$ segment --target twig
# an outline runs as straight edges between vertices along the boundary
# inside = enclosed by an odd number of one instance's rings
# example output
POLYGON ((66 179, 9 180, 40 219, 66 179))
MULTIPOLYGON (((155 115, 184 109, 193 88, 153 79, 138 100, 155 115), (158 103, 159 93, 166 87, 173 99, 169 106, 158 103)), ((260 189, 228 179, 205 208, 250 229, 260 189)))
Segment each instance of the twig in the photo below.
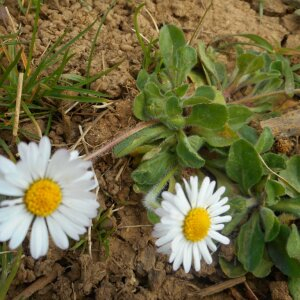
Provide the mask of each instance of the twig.
POLYGON ((25 73, 19 73, 17 88, 16 100, 15 109, 15 113, 13 131, 12 135, 13 135, 12 139, 12 143, 15 143, 18 135, 19 122, 20 112, 21 101, 23 84, 24 74, 25 73))
POLYGON ((129 130, 126 130, 115 138, 113 141, 109 142, 99 149, 90 154, 85 157, 86 160, 90 160, 108 153, 112 148, 133 134, 136 133, 141 130, 151 126, 157 123, 157 121, 153 120, 154 121, 142 122, 140 123, 135 127, 129 130))
POLYGON ((205 288, 193 293, 188 294, 189 296, 196 295, 200 297, 201 298, 215 294, 219 293, 227 289, 242 283, 246 282, 246 278, 247 277, 244 276, 240 277, 228 280, 224 282, 213 285, 209 287, 205 288))
POLYGON ((42 289, 47 285, 56 279, 57 276, 61 273, 62 269, 62 268, 59 264, 55 264, 53 268, 53 271, 47 275, 42 277, 38 279, 34 282, 28 287, 21 292, 20 294, 13 298, 13 300, 20 300, 26 298, 28 298, 38 291, 42 289))
MULTIPOLYGON (((234 104, 239 103, 237 104, 245 103, 261 99, 261 98, 274 96, 279 95, 285 95, 286 93, 286 91, 284 90, 277 90, 279 91, 275 91, 266 93, 253 96, 249 96, 238 100, 232 101, 231 104, 234 104)), ((294 89, 294 92, 295 94, 300 93, 300 89, 294 89)))
POLYGON ((246 280, 244 283, 244 284, 246 288, 250 294, 252 298, 252 300, 259 300, 254 293, 248 284, 246 280))
POLYGON ((205 11, 203 16, 200 20, 191 38, 188 43, 188 44, 192 44, 193 40, 198 37, 198 34, 200 27, 204 20, 206 16, 206 15, 211 8, 213 4, 212 0, 208 7, 205 11))
POLYGON ((159 28, 158 28, 156 20, 154 18, 150 12, 146 7, 145 9, 146 13, 149 15, 154 25, 156 32, 159 33, 159 28))

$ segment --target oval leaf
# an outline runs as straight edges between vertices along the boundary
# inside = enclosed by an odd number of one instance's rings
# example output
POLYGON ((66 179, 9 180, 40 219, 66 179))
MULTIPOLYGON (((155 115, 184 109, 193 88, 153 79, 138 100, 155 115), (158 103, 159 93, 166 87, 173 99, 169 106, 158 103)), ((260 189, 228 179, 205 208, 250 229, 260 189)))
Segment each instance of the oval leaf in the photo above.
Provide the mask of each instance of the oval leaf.
POLYGON ((287 252, 286 247, 289 235, 290 235, 290 229, 285 225, 280 225, 280 231, 276 239, 271 242, 267 244, 268 252, 272 260, 277 268, 284 274, 290 277, 300 277, 300 263, 296 259, 290 258, 287 252))
POLYGON ((187 124, 190 125, 194 125, 199 126, 210 129, 215 129, 222 128, 225 124, 227 120, 228 116, 226 106, 220 104, 216 104, 210 103, 212 104, 199 104, 194 106, 190 115, 187 119, 187 124))
POLYGON ((265 233, 264 240, 267 242, 271 241, 274 239, 275 239, 279 232, 280 228, 280 223, 279 221, 272 210, 268 208, 264 207, 263 206, 260 210, 260 214, 261 218, 264 228, 265 233))
POLYGON ((238 182, 242 190, 246 193, 248 193, 248 190, 254 185, 259 182, 263 174, 263 170, 258 154, 250 143, 244 140, 238 140, 232 144, 229 153, 228 159, 226 165, 226 170, 229 177, 236 182, 238 182))
POLYGON ((252 272, 257 268, 262 259, 264 251, 264 235, 260 227, 259 220, 259 215, 256 211, 247 222, 243 225, 240 230, 237 240, 238 251, 237 255, 239 260, 243 265, 246 270, 252 272))

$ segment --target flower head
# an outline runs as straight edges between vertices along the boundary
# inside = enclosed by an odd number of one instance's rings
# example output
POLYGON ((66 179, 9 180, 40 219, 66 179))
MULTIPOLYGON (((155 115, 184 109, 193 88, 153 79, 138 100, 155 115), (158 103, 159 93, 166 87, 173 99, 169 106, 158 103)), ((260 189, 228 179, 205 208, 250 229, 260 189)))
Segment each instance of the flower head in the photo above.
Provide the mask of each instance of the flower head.
POLYGON ((48 250, 49 240, 49 234, 56 245, 62 249, 67 249, 69 245, 68 237, 78 240, 80 235, 84 233, 91 224, 91 219, 97 215, 98 204, 95 193, 90 191, 97 186, 94 176, 94 172, 90 170, 92 166, 90 162, 80 159, 76 151, 69 152, 65 149, 58 149, 51 158, 51 145, 48 137, 43 137, 38 145, 33 142, 26 144, 22 142, 18 144, 18 151, 21 159, 15 164, 3 156, 0 156, 0 194, 10 198, 0 202, 0 241, 9 241, 9 247, 15 250, 23 241, 27 233, 31 227, 30 246, 31 257, 38 258, 46 254, 48 250))
POLYGON ((195 270, 199 271, 201 266, 200 264, 202 257, 207 264, 212 264, 212 258, 209 250, 215 252, 217 248, 213 240, 225 244, 229 244, 229 239, 218 232, 224 228, 224 222, 229 222, 232 216, 220 216, 224 213, 229 210, 230 206, 226 205, 228 197, 220 198, 225 191, 225 187, 221 187, 214 193, 216 182, 211 180, 206 176, 200 188, 198 188, 198 176, 190 177, 190 184, 184 178, 185 192, 179 183, 175 183, 176 195, 166 191, 162 193, 163 200, 160 208, 156 209, 156 213, 160 216, 160 223, 155 225, 153 234, 157 239, 156 244, 159 248, 158 250, 163 253, 170 254, 169 262, 173 264, 173 269, 176 270, 183 264, 185 272, 189 272, 193 262, 195 270))

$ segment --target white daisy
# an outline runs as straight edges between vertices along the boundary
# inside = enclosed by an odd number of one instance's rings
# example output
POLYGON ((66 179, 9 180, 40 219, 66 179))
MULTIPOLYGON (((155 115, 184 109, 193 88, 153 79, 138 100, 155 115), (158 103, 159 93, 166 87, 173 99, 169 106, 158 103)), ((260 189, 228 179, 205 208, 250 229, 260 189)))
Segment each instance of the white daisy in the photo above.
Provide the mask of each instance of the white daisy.
POLYGON ((8 197, 8 199, 0 202, 0 241, 9 241, 9 247, 15 250, 22 242, 31 226, 30 249, 32 257, 36 259, 46 254, 48 250, 49 241, 48 232, 54 242, 60 249, 67 249, 69 245, 68 237, 78 241, 80 235, 86 232, 86 228, 91 225, 91 219, 97 215, 98 204, 95 193, 91 192, 97 185, 95 180, 94 172, 90 170, 92 166, 91 162, 80 159, 77 152, 64 149, 57 150, 50 159, 51 151, 51 145, 48 137, 43 137, 39 144, 32 142, 28 144, 22 142, 18 144, 18 151, 21 159, 15 164, 3 156, 0 156, 0 194, 8 197))
POLYGON ((190 177, 190 185, 184 178, 185 189, 185 193, 180 184, 176 183, 176 195, 166 191, 162 193, 163 200, 160 207, 155 211, 160 217, 160 223, 155 224, 153 234, 157 239, 156 243, 159 252, 170 254, 169 262, 173 264, 174 272, 183 264, 186 274, 191 269, 192 262, 196 271, 200 270, 200 264, 202 257, 207 264, 212 264, 212 258, 209 250, 215 252, 217 248, 213 240, 225 244, 229 244, 230 240, 218 232, 224 228, 224 222, 228 222, 232 219, 231 216, 219 216, 229 210, 230 206, 226 204, 229 198, 225 197, 220 200, 221 196, 225 191, 225 187, 221 187, 214 193, 216 182, 210 181, 209 177, 205 177, 200 188, 198 188, 198 176, 190 177))

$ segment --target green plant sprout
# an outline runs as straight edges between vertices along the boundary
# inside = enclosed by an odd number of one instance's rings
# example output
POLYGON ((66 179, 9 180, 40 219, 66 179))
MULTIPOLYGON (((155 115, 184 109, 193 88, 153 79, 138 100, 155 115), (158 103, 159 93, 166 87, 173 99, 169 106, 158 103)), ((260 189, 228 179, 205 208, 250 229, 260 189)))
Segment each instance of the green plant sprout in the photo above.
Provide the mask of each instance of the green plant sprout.
MULTIPOLYGON (((12 130, 17 117, 23 118, 28 117, 38 127, 36 118, 44 118, 48 119, 47 126, 44 133, 40 132, 40 135, 48 133, 51 127, 52 118, 58 109, 57 100, 65 100, 86 103, 100 103, 107 102, 107 95, 103 93, 86 88, 91 83, 115 69, 121 62, 93 76, 89 76, 89 67, 87 76, 69 74, 64 72, 66 66, 73 56, 71 48, 80 38, 95 26, 97 19, 76 36, 66 43, 62 43, 65 34, 58 38, 56 42, 48 48, 41 58, 37 66, 33 67, 31 64, 38 26, 38 22, 40 9, 40 2, 36 1, 35 19, 31 41, 29 47, 28 55, 26 56, 24 46, 18 41, 18 33, 14 33, 6 36, 0 36, 2 59, 5 63, 1 64, 0 77, 0 90, 2 97, 0 104, 1 109, 0 116, 1 121, 0 129, 12 130), (21 89, 22 100, 19 107, 20 115, 16 115, 16 102, 17 94, 21 89), (23 74, 20 89, 20 74, 23 74)), ((88 66, 90 66, 94 46, 92 47, 88 62, 88 66)), ((106 18, 102 18, 99 26, 100 30, 105 19, 106 18)), ((93 46, 99 34, 99 29, 94 39, 93 46)), ((24 130, 20 128, 18 133, 25 134, 24 130)), ((105 15, 112 9, 114 2, 105 15)))
POLYGON ((289 157, 272 152, 274 138, 270 129, 265 127, 261 133, 248 125, 251 120, 258 120, 276 115, 274 109, 280 100, 300 94, 299 65, 293 65, 289 59, 290 55, 299 54, 299 49, 276 48, 263 38, 250 34, 238 35, 248 41, 236 44, 236 66, 232 72, 228 72, 224 63, 218 61, 217 55, 224 45, 218 49, 200 42, 196 50, 186 42, 183 32, 173 25, 165 25, 160 29, 157 54, 153 54, 153 45, 141 45, 145 54, 144 67, 139 73, 136 84, 140 92, 134 101, 133 112, 137 119, 143 121, 142 126, 113 147, 113 152, 116 157, 121 157, 129 154, 135 157, 136 167, 132 174, 135 191, 145 193, 145 205, 149 211, 148 217, 154 224, 158 219, 154 211, 160 204, 159 194, 167 186, 171 192, 174 188, 174 177, 179 176, 185 169, 193 169, 201 179, 208 173, 216 179, 218 184, 226 187, 230 201, 232 221, 224 227, 223 234, 227 235, 234 232, 236 248, 234 261, 228 261, 220 256, 219 262, 224 273, 229 277, 238 277, 249 272, 259 278, 268 276, 275 265, 282 273, 288 276, 290 292, 294 297, 300 283, 300 238, 298 229, 295 223, 300 217, 300 155, 289 157), (255 46, 256 50, 245 50, 244 44, 255 46), (287 214, 291 216, 286 222, 282 216, 287 214))

